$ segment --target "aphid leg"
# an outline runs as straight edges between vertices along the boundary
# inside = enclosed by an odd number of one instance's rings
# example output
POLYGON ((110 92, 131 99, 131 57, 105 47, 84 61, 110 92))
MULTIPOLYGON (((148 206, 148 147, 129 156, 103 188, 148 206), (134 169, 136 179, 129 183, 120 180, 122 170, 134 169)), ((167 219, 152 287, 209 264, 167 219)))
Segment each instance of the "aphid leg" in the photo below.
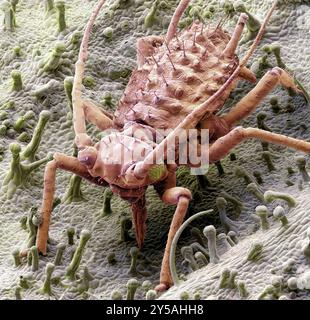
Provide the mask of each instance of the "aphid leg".
POLYGON ((93 25, 98 14, 105 1, 104 0, 100 0, 97 5, 89 20, 85 30, 80 48, 78 60, 75 67, 75 73, 72 92, 73 116, 73 121, 75 133, 75 142, 78 148, 82 149, 88 146, 92 145, 92 141, 86 132, 85 116, 83 107, 82 94, 82 83, 88 51, 88 47, 89 39, 92 29, 93 25))
POLYGON ((250 128, 236 127, 226 135, 220 138, 214 142, 211 146, 209 150, 209 160, 211 164, 223 158, 237 145, 245 139, 254 138, 268 142, 285 146, 310 154, 310 143, 305 141, 293 138, 259 129, 254 128, 250 128))
POLYGON ((169 232, 163 259, 162 264, 160 276, 160 283, 155 289, 158 291, 163 291, 168 289, 172 285, 173 285, 170 273, 169 260, 170 253, 172 241, 177 231, 182 224, 188 208, 189 202, 191 198, 191 193, 188 189, 179 187, 175 187, 167 190, 163 196, 163 201, 166 203, 177 205, 171 224, 169 232))
POLYGON ((241 13, 234 31, 231 38, 223 52, 223 56, 228 57, 233 57, 235 53, 237 47, 242 34, 243 30, 248 19, 248 18, 247 14, 243 13, 241 13))
POLYGON ((86 168, 79 162, 77 158, 64 155, 65 154, 56 153, 53 160, 48 163, 45 170, 44 178, 44 182, 43 201, 41 209, 41 214, 42 222, 38 229, 37 236, 36 244, 38 251, 44 255, 46 254, 46 248, 47 244, 49 227, 50 223, 51 213, 53 205, 55 186, 56 170, 59 168, 76 174, 93 182, 94 178, 91 177, 86 168))
POLYGON ((257 80, 255 75, 251 70, 246 67, 242 67, 239 74, 239 78, 246 80, 253 83, 256 83, 256 79, 257 80))
POLYGON ((288 88, 292 88, 297 92, 301 92, 295 84, 294 79, 285 71, 278 67, 274 67, 273 69, 266 73, 263 77, 252 90, 235 105, 227 114, 222 117, 226 122, 229 127, 231 127, 237 122, 246 117, 255 110, 258 105, 269 92, 279 83, 288 88))
POLYGON ((175 36, 178 24, 180 19, 187 7, 190 1, 191 0, 181 0, 178 6, 175 11, 169 26, 168 29, 166 37, 166 41, 169 45, 169 43, 174 36, 175 36))
POLYGON ((108 113, 97 106, 92 102, 90 101, 83 100, 83 106, 85 117, 87 120, 95 125, 101 130, 105 130, 111 127, 112 127, 113 123, 112 118, 108 113))
POLYGON ((138 39, 137 44, 137 59, 138 69, 143 66, 147 62, 146 58, 150 57, 154 54, 155 50, 155 48, 162 45, 164 40, 163 37, 159 36, 147 36, 149 37, 145 37, 138 39))
POLYGON ((157 291, 164 291, 168 289, 173 284, 172 279, 170 274, 169 259, 172 241, 177 231, 182 224, 188 208, 189 202, 192 198, 190 190, 180 187, 175 187, 176 180, 175 179, 175 174, 171 174, 167 179, 165 183, 164 188, 161 192, 161 198, 164 203, 172 205, 177 205, 170 227, 167 241, 161 268, 160 279, 160 284, 154 289, 157 291))

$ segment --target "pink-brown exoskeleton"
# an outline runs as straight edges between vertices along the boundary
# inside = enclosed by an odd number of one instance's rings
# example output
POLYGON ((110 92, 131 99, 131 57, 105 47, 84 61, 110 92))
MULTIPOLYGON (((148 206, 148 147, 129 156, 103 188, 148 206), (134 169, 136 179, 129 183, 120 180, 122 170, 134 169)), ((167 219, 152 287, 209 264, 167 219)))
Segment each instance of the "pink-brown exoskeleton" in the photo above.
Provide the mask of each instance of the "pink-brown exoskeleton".
POLYGON ((164 203, 177 206, 172 220, 162 264, 159 284, 156 289, 162 291, 170 287, 172 283, 169 268, 169 256, 171 243, 176 232, 182 223, 191 199, 191 191, 185 188, 176 186, 176 171, 179 165, 177 156, 175 163, 167 163, 167 154, 180 130, 199 129, 208 129, 210 144, 208 150, 209 162, 214 163, 226 156, 235 146, 245 139, 253 138, 290 147, 308 153, 310 152, 310 143, 278 134, 254 128, 234 127, 238 122, 254 111, 264 97, 278 84, 300 92, 293 79, 286 71, 276 67, 269 71, 258 81, 257 85, 223 116, 217 116, 218 112, 239 80, 256 82, 255 75, 245 66, 262 37, 267 23, 276 6, 275 1, 267 14, 255 39, 240 62, 235 52, 248 16, 242 13, 234 30, 231 35, 219 25, 205 27, 203 23, 196 21, 187 29, 177 33, 178 22, 191 0, 181 0, 175 11, 166 34, 161 36, 149 36, 137 40, 137 68, 133 72, 123 95, 113 116, 82 96, 82 82, 88 51, 88 42, 94 22, 105 1, 100 0, 86 27, 76 65, 72 95, 73 99, 73 119, 75 134, 75 142, 79 150, 77 159, 57 152, 53 160, 47 164, 45 172, 43 204, 41 210, 42 222, 38 229, 36 245, 40 253, 45 254, 55 187, 56 169, 68 170, 100 186, 109 186, 113 192, 131 203, 133 220, 137 243, 140 248, 145 238, 147 213, 145 195, 148 186, 153 185, 164 203), (103 137, 101 141, 94 144, 86 132, 86 120, 94 124, 101 130, 113 129, 117 131, 103 137), (159 129, 174 129, 160 141, 154 142, 146 132, 154 133, 159 129), (113 157, 123 152, 132 153, 135 151, 131 161, 114 161, 113 157), (154 159, 161 161, 159 165, 154 159))

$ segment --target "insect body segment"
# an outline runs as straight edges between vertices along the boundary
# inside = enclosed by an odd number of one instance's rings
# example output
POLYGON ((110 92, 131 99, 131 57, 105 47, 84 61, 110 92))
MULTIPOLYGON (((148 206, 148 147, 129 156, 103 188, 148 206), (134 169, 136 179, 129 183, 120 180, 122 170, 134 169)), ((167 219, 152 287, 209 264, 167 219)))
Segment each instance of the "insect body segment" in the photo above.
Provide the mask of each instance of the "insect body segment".
MULTIPOLYGON (((238 58, 234 54, 230 57, 223 56, 223 52, 229 43, 230 35, 219 27, 203 29, 202 24, 197 22, 192 25, 189 29, 185 30, 166 43, 164 37, 161 38, 161 43, 157 40, 151 50, 138 50, 138 56, 144 52, 143 58, 144 64, 134 71, 114 116, 114 124, 120 129, 129 121, 139 122, 157 129, 167 129, 175 128, 192 110, 210 97, 224 84, 238 64, 238 58)), ((140 42, 140 47, 148 46, 152 39, 146 38, 140 42)), ((220 106, 225 100, 228 92, 223 100, 218 102, 220 106)))

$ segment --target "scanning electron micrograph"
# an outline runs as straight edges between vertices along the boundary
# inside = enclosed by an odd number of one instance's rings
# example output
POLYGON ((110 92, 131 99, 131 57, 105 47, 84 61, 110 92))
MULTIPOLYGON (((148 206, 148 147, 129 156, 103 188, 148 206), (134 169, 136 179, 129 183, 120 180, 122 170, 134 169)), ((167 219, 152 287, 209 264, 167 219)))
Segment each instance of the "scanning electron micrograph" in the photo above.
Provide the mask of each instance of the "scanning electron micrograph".
POLYGON ((0 300, 309 300, 310 296, 310 48, 310 0, 304 0, 39 0, 0 0, 0 300))

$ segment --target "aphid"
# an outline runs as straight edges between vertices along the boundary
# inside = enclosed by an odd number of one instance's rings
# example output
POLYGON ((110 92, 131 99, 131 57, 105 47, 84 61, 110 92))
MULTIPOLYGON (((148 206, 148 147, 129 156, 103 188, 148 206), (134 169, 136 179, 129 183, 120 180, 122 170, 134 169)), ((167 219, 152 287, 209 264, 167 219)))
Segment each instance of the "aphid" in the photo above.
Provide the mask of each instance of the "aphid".
MULTIPOLYGON (((234 125, 254 111, 261 101, 276 85, 281 84, 296 91, 300 92, 293 79, 286 71, 276 67, 264 75, 253 90, 246 95, 226 114, 222 116, 216 115, 239 80, 256 81, 255 75, 245 66, 262 37, 265 28, 276 6, 276 0, 266 16, 251 47, 240 62, 235 52, 248 16, 242 12, 232 36, 220 26, 204 28, 201 22, 194 22, 191 27, 177 33, 178 22, 191 0, 181 0, 173 16, 166 35, 145 37, 137 41, 137 68, 133 73, 113 116, 82 97, 82 82, 88 51, 88 42, 94 22, 105 0, 100 0, 86 27, 76 65, 72 95, 75 142, 79 150, 78 159, 56 152, 53 160, 46 165, 43 202, 41 211, 43 223, 39 226, 36 245, 40 253, 46 254, 46 245, 55 188, 55 177, 57 169, 67 170, 101 186, 109 186, 112 191, 131 203, 137 244, 141 248, 145 237, 147 213, 145 195, 148 186, 152 184, 165 204, 177 205, 169 233, 160 276, 160 284, 155 290, 162 291, 173 285, 169 269, 169 253, 173 237, 182 223, 191 199, 191 193, 188 189, 176 186, 176 169, 180 164, 178 160, 181 153, 170 142, 175 140, 181 129, 208 129, 210 133, 209 162, 214 163, 226 156, 235 146, 245 139, 254 138, 267 142, 281 144, 310 154, 310 143, 255 128, 234 127, 234 125), (107 135, 98 143, 94 144, 86 132, 86 120, 97 126, 101 130, 114 129, 118 131, 107 135), (174 129, 169 135, 158 142, 154 142, 153 136, 158 129, 174 129), (177 151, 175 163, 168 163, 167 159, 170 151, 177 151), (129 162, 125 159, 114 159, 120 154, 133 156, 129 162)), ((189 162, 188 167, 195 166, 189 162)), ((197 142, 198 149, 202 146, 197 142)))

